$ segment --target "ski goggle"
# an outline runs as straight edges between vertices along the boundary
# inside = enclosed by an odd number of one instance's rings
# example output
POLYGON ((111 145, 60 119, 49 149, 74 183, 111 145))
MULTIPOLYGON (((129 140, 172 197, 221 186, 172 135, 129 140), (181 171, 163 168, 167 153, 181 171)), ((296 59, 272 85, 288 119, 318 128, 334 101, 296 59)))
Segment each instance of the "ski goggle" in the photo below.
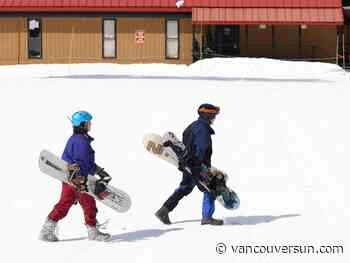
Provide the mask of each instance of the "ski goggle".
POLYGON ((220 108, 218 107, 213 108, 201 107, 198 111, 198 112, 203 113, 218 114, 220 113, 220 108))

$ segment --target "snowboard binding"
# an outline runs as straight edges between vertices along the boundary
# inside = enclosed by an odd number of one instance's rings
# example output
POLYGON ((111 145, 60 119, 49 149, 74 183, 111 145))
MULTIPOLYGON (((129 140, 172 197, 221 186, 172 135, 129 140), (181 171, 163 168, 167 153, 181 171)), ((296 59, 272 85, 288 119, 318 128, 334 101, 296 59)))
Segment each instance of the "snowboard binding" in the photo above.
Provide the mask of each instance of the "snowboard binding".
POLYGON ((76 187, 77 191, 82 192, 86 192, 88 191, 87 182, 87 176, 79 176, 78 173, 80 170, 79 164, 75 163, 73 164, 68 164, 67 170, 69 175, 68 180, 76 187))

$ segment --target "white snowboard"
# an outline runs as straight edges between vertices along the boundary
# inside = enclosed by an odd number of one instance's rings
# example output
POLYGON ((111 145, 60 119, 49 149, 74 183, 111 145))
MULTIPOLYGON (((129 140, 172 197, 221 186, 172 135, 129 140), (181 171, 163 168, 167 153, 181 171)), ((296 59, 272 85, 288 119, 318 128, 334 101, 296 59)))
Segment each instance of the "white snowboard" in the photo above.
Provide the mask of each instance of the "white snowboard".
MULTIPOLYGON (((128 211, 131 206, 131 199, 127 193, 108 184, 105 191, 98 196, 94 194, 95 184, 98 179, 94 176, 89 175, 87 184, 88 188, 88 192, 85 192, 92 196, 97 200, 109 207, 118 212, 124 212, 128 211)), ((40 154, 39 159, 39 167, 42 172, 60 181, 64 182, 68 184, 73 185, 70 181, 70 176, 68 170, 68 163, 47 150, 43 150, 40 154)))

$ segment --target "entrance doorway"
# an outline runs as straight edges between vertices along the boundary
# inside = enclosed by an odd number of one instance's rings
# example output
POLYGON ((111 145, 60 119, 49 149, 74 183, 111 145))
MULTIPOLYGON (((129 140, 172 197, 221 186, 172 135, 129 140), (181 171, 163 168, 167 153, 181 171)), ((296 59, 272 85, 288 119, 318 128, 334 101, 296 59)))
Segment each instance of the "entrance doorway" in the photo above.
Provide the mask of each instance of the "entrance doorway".
POLYGON ((215 37, 216 41, 214 42, 216 46, 215 49, 218 54, 225 56, 238 56, 240 52, 239 44, 240 40, 240 27, 236 25, 218 25, 216 26, 215 27, 215 37))

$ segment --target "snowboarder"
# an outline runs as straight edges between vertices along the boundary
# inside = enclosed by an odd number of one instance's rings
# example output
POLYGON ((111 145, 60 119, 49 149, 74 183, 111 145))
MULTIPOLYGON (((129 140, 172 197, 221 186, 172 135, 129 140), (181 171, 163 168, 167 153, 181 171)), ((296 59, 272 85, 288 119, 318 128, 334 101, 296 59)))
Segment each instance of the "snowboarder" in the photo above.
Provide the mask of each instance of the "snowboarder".
POLYGON ((211 104, 202 104, 198 109, 199 118, 187 127, 183 133, 183 143, 185 144, 188 155, 184 165, 190 168, 191 173, 189 173, 185 170, 183 170, 183 178, 179 186, 163 205, 155 214, 158 219, 165 224, 171 224, 169 217, 169 213, 175 208, 181 199, 191 193, 196 184, 200 191, 204 192, 202 208, 202 217, 201 224, 204 225, 208 224, 213 225, 222 225, 224 220, 214 219, 212 216, 215 210, 215 195, 198 182, 200 180, 205 182, 210 180, 209 169, 211 166, 212 144, 211 135, 215 134, 213 129, 211 127, 216 117, 220 113, 220 108, 211 104))
POLYGON ((43 241, 53 242, 58 240, 56 233, 56 229, 58 221, 64 218, 73 204, 79 203, 83 210, 88 234, 88 240, 106 241, 110 238, 109 234, 100 232, 97 226, 96 216, 97 212, 96 202, 93 197, 84 192, 87 188, 86 184, 88 174, 94 175, 95 174, 99 175, 102 181, 107 184, 111 179, 108 173, 105 172, 104 169, 95 164, 95 154, 90 144, 94 139, 87 134, 91 128, 91 123, 92 115, 85 111, 78 111, 72 115, 71 119, 73 126, 73 134, 69 139, 63 152, 62 159, 66 161, 71 165, 69 169, 76 173, 72 181, 75 187, 65 183, 62 184, 62 190, 59 202, 54 207, 50 214, 48 216, 40 232, 39 239, 43 241))

